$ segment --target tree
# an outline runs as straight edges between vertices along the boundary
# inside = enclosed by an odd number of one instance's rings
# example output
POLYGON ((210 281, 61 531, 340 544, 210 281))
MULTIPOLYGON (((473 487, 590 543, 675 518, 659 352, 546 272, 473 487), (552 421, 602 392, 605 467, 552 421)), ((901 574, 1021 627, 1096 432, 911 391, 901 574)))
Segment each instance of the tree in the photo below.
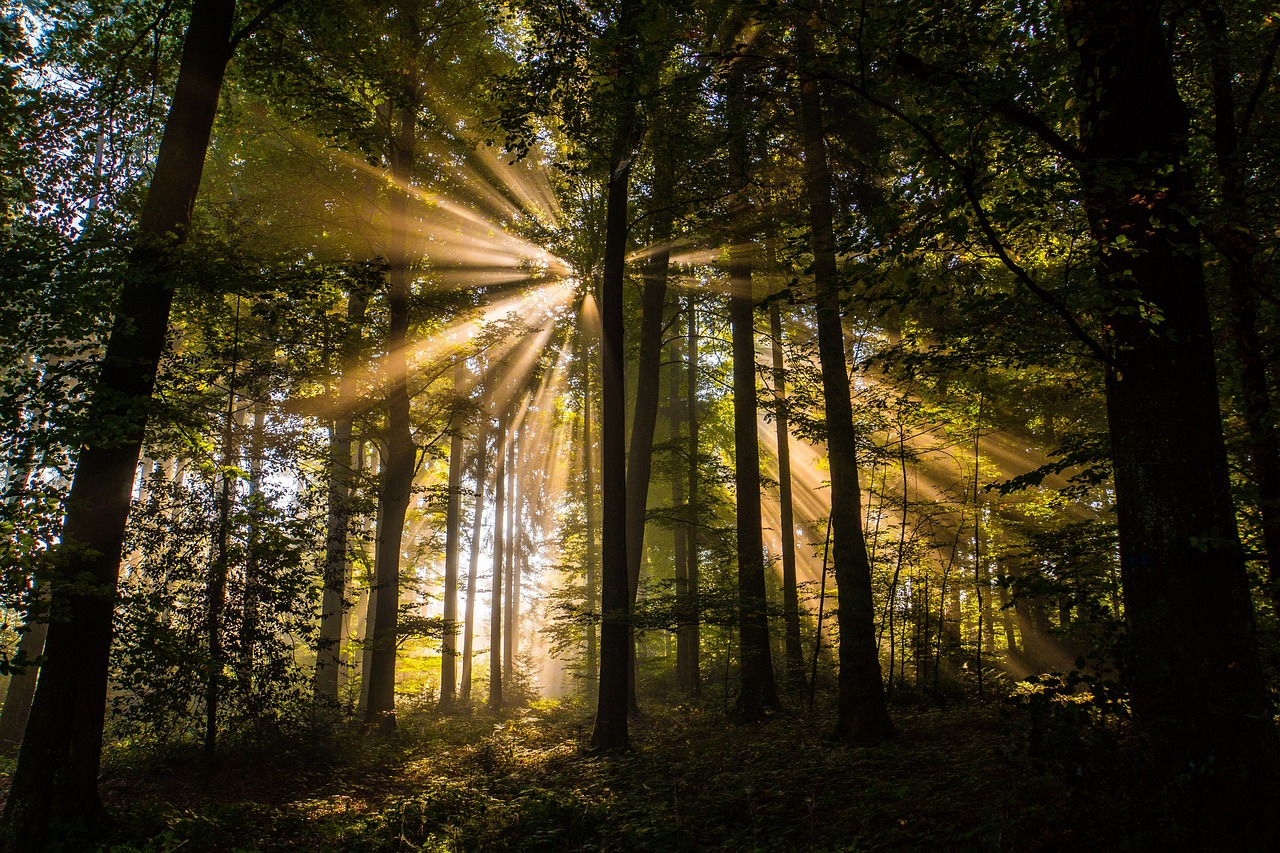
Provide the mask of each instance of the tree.
POLYGON ((1083 197, 1092 233, 1098 245, 1097 277, 1107 301, 1108 357, 1106 395, 1115 479, 1129 649, 1126 672, 1135 712, 1194 843, 1215 847, 1274 844, 1280 780, 1280 752, 1259 664, 1248 581, 1236 528, 1219 414, 1215 365, 1198 232, 1189 219, 1194 205, 1186 160, 1189 114, 1178 92, 1164 31, 1162 3, 1117 4, 1108 0, 1078 0, 1068 7, 1066 23, 1079 61, 1075 93, 1081 104, 1079 150, 1083 197))
POLYGON ((854 427, 840 310, 830 187, 818 81, 811 70, 816 53, 809 19, 796 25, 796 46, 801 68, 801 117, 805 159, 805 186, 807 196, 817 304, 817 329, 831 486, 831 534, 833 563, 839 598, 837 614, 841 635, 838 713, 835 737, 851 743, 875 743, 894 736, 895 731, 886 708, 878 653, 875 644, 871 573, 862 526, 861 490, 856 457, 857 438, 854 427))
POLYGON ((171 274, 175 253, 187 235, 226 67, 234 45, 252 29, 233 34, 234 0, 195 0, 186 34, 177 84, 100 373, 93 391, 93 422, 114 427, 115 436, 86 436, 69 496, 51 598, 58 620, 50 623, 44 664, 2 820, 9 849, 36 849, 44 845, 57 826, 99 823, 103 811, 97 790, 114 598, 131 488, 145 430, 149 402, 165 340, 173 292, 171 274))

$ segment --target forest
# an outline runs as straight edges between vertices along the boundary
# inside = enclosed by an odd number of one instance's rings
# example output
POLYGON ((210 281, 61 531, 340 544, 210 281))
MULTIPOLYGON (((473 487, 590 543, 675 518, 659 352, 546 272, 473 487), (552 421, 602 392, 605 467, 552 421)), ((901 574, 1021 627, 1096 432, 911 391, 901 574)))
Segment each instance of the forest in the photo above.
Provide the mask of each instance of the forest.
POLYGON ((0 0, 0 851, 813 850, 1280 851, 1280 431, 1280 11, 1259 0, 863 0, 0 0))

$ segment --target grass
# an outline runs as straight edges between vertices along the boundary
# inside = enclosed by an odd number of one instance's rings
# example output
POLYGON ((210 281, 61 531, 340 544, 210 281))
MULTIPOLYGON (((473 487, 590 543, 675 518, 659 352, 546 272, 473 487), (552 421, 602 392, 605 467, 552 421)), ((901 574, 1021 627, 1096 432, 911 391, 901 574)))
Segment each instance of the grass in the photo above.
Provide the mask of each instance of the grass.
POLYGON ((264 746, 226 751, 212 773, 196 773, 195 753, 147 754, 116 752, 108 761, 102 788, 115 822, 107 849, 115 851, 542 851, 607 850, 682 851, 826 850, 833 851, 1137 849, 1124 828, 1124 784, 1104 769, 1033 762, 1025 749, 1024 723, 989 707, 962 703, 947 707, 896 707, 900 739, 876 748, 837 748, 824 739, 833 722, 826 716, 780 715, 758 726, 732 725, 715 709, 692 705, 650 710, 632 725, 633 749, 603 756, 588 750, 591 716, 584 708, 546 702, 500 717, 485 712, 448 716, 424 709, 402 713, 399 733, 386 739, 330 731, 264 746))

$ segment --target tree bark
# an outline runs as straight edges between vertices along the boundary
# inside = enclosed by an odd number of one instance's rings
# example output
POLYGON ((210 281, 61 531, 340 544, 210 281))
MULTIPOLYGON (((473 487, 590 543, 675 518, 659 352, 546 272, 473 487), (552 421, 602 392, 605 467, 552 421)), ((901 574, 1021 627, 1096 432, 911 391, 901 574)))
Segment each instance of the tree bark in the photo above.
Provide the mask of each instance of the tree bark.
POLYGON ((1268 568, 1268 587, 1273 603, 1280 609, 1280 436, 1277 432, 1267 371, 1267 361, 1257 327, 1258 293, 1265 292, 1255 263, 1259 240, 1249 220, 1246 187, 1244 142, 1251 116, 1237 116, 1234 87, 1235 71, 1230 55, 1228 30, 1222 6, 1215 0, 1208 0, 1197 5, 1207 31, 1214 112, 1213 150, 1220 184, 1220 201, 1207 236, 1226 261, 1228 290, 1228 330, 1239 364, 1239 406, 1249 437, 1249 459, 1252 466, 1268 568))
POLYGON ((1173 815, 1193 847, 1219 849, 1276 848, 1280 754, 1259 660, 1244 558, 1236 530, 1221 423, 1208 307, 1197 231, 1189 220, 1193 195, 1184 159, 1190 116, 1178 93, 1159 2, 1122 3, 1117 0, 1076 0, 1067 6, 1067 25, 1080 62, 1076 90, 1082 105, 1080 139, 1085 208, 1099 251, 1097 275, 1110 303, 1107 320, 1111 358, 1106 384, 1129 653, 1123 665, 1137 728, 1147 739, 1173 815))
POLYGON ((816 55, 809 21, 796 26, 801 75, 802 136, 804 141, 806 194, 808 198, 817 306, 817 328, 824 401, 831 488, 832 559, 838 594, 837 618, 840 631, 838 709, 835 738, 848 743, 871 744, 893 737, 895 732, 886 707, 881 669, 875 639, 871 574, 862 524, 861 495, 856 454, 857 435, 854 427, 840 309, 838 277, 832 221, 831 182, 827 165, 821 98, 811 69, 816 55))
POLYGON ((71 487, 51 595, 58 621, 50 624, 45 647, 46 656, 2 819, 5 846, 13 850, 36 850, 45 847, 53 827, 96 826, 103 812, 97 788, 106 697, 113 610, 126 519, 152 391, 165 340, 173 294, 171 247, 186 240, 227 62, 235 7, 233 0, 195 0, 179 66, 178 80, 100 373, 91 397, 89 423, 113 425, 113 436, 86 436, 71 487))
POLYGON ((677 678, 681 691, 691 696, 699 696, 701 683, 700 666, 700 631, 699 502, 699 423, 697 407, 698 367, 698 338, 695 295, 691 292, 686 299, 687 333, 687 367, 686 406, 688 422, 687 472, 688 482, 688 501, 686 530, 687 552, 687 567, 684 590, 677 589, 677 599, 680 606, 681 623, 677 641, 677 678))
POLYGON ((595 473, 595 439, 592 414, 593 402, 589 350, 584 341, 582 361, 582 373, 584 386, 583 419, 584 492, 585 553, 584 606, 590 618, 586 625, 585 648, 585 677, 589 686, 589 695, 595 690, 598 674, 597 623, 596 619, 598 578, 597 571, 595 502, 596 498, 595 473))
POLYGON ((417 454, 411 432, 407 353, 412 282, 408 244, 409 189, 416 159, 417 137, 417 108, 420 99, 418 73, 413 47, 419 35, 412 15, 406 15, 406 36, 401 42, 409 54, 400 84, 403 101, 396 112, 398 126, 390 147, 391 175, 395 184, 390 217, 394 229, 389 253, 388 296, 389 325, 384 370, 387 392, 386 460, 379 495, 382 512, 381 536, 378 540, 376 618, 365 640, 373 648, 365 678, 369 686, 364 725, 381 733, 395 730, 395 692, 401 550, 405 520, 411 497, 417 454))
POLYGON ((482 548, 484 507, 487 465, 487 429, 482 425, 477 440, 475 479, 476 485, 476 497, 473 518, 472 537, 464 612, 463 644, 460 695, 462 702, 470 702, 475 628, 475 607, 480 553, 482 548))
MULTIPOLYGON (((457 668, 457 594, 461 530, 461 487, 464 446, 461 417, 455 416, 452 424, 446 514, 445 568, 443 614, 444 626, 441 663, 440 705, 447 708, 454 702, 456 694, 457 668)), ((465 364, 460 358, 455 364, 453 380, 455 396, 459 396, 465 381, 465 364)))
POLYGON ((489 675, 488 703, 491 710, 499 708, 503 705, 502 660, 503 635, 502 630, 502 596, 505 561, 504 555, 507 545, 507 516, 506 512, 507 492, 507 480, 506 475, 509 443, 513 440, 509 432, 508 416, 505 408, 498 421, 498 432, 497 463, 495 473, 495 512, 491 582, 489 675))
POLYGON ((780 520, 786 667, 788 688, 798 694, 805 690, 804 658, 801 637, 795 551, 796 547, 789 448, 789 433, 781 313, 777 300, 769 305, 775 408, 775 422, 778 451, 780 520))
MULTIPOLYGON (((636 395, 627 465, 626 494, 627 509, 626 534, 630 606, 634 611, 638 592, 647 514, 647 502, 651 480, 653 443, 659 406, 662 344, 670 252, 668 246, 671 237, 673 217, 668 206, 655 214, 651 243, 657 248, 645 264, 638 362, 636 370, 636 395)), ((667 205, 671 194, 673 181, 673 165, 660 149, 657 156, 652 202, 658 205, 667 205)), ((637 707, 635 692, 635 632, 632 628, 629 642, 631 646, 628 700, 633 712, 637 707)))
MULTIPOLYGON (((328 502, 324 580, 314 686, 315 700, 336 707, 339 700, 339 675, 342 666, 341 651, 343 618, 346 606, 345 598, 350 520, 354 490, 352 432, 352 419, 345 415, 334 420, 330 431, 328 502)), ((348 294, 346 320, 342 343, 338 403, 345 408, 353 403, 357 394, 354 363, 367 303, 367 295, 354 289, 348 294)))
MULTIPOLYGON (((596 719, 591 741, 594 748, 602 750, 622 749, 628 745, 628 682, 631 616, 625 523, 627 518, 623 298, 628 221, 628 192, 633 153, 634 102, 625 105, 616 130, 607 191, 606 231, 600 306, 602 326, 601 485, 602 492, 600 672, 596 719)), ((631 39, 635 3, 624 0, 618 26, 624 40, 631 39)))

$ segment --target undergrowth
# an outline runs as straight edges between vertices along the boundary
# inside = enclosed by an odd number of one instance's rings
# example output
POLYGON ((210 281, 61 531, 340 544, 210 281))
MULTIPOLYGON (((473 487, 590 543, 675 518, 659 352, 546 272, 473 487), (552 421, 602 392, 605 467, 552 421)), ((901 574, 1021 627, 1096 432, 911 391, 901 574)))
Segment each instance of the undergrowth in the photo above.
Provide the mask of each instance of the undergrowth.
POLYGON ((1124 814, 1123 779, 1079 779, 1070 767, 1045 767, 1030 754, 1025 719, 973 703, 895 708, 900 739, 877 748, 839 748, 826 741, 833 721, 823 716, 779 715, 758 726, 730 725, 716 709, 692 705, 650 710, 633 724, 633 748, 617 755, 589 751, 590 714, 579 706, 540 703, 502 718, 482 712, 449 716, 421 709, 403 715, 397 735, 379 738, 323 728, 287 741, 228 748, 214 769, 201 772, 197 753, 118 750, 108 756, 102 789, 115 821, 106 849, 116 853, 218 851, 681 851, 828 850, 832 851, 1141 849, 1124 814))

